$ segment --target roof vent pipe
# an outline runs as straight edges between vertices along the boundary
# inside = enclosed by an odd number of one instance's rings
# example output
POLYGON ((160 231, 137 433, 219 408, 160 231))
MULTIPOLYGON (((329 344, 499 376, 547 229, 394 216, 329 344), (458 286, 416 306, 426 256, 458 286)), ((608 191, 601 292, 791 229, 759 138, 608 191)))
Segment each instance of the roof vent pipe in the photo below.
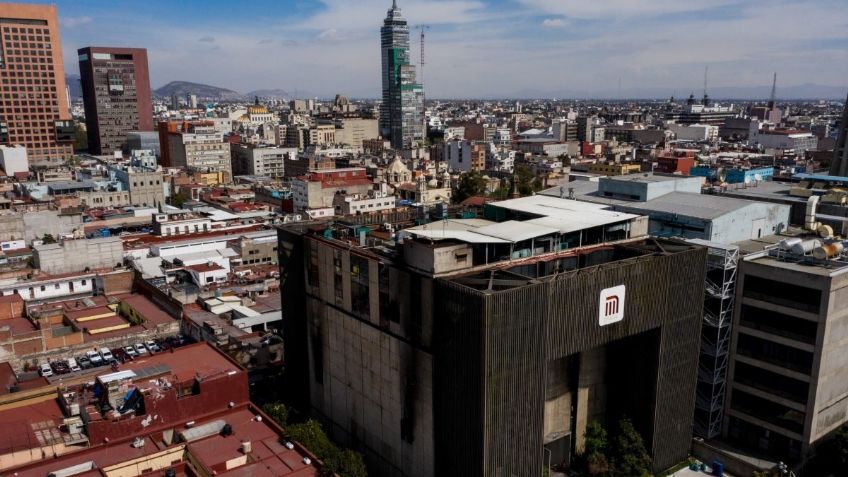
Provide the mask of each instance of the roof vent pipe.
POLYGON ((807 202, 805 216, 805 229, 812 231, 816 231, 818 224, 816 221, 816 211, 817 205, 819 201, 819 197, 814 195, 809 197, 807 202))

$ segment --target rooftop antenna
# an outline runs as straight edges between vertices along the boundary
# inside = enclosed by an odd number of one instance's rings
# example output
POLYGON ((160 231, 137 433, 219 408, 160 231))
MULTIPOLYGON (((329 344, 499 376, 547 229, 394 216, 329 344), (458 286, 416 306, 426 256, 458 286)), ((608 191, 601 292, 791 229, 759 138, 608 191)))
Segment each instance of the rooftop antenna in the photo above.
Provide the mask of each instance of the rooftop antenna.
POLYGON ((704 75, 703 93, 705 97, 707 95, 707 91, 708 71, 708 66, 705 66, 704 75))
POLYGON ((768 103, 768 107, 770 110, 774 109, 776 100, 776 84, 777 76, 776 72, 774 72, 773 77, 773 83, 771 91, 770 98, 768 103))

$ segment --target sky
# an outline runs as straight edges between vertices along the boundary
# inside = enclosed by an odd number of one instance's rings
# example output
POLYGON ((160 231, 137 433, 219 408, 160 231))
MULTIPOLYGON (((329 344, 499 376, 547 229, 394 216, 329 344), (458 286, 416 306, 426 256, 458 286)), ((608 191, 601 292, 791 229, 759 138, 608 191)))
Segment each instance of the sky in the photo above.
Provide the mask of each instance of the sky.
MULTIPOLYGON (((809 83, 848 88, 848 9, 842 0, 397 0, 411 27, 428 25, 423 83, 428 98, 563 96, 580 97, 702 94, 705 67, 709 68, 709 88, 770 86, 773 72, 778 72, 778 88, 809 83)), ((58 8, 66 69, 70 75, 78 72, 76 49, 86 46, 147 47, 153 88, 174 80, 199 82, 243 92, 274 88, 326 96, 338 93, 353 97, 378 97, 380 90, 379 28, 392 0, 144 0, 51 0, 58 8)), ((418 30, 412 30, 412 57, 418 62, 418 30)))

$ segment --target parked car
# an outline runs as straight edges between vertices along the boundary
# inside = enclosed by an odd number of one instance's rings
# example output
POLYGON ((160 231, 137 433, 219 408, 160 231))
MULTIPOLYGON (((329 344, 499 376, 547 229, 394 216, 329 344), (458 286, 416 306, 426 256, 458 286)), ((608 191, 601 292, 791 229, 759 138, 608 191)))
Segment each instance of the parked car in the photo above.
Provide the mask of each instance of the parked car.
POLYGON ((115 360, 115 359, 113 355, 109 349, 105 347, 104 347, 100 349, 100 354, 102 357, 105 363, 110 363, 115 360))
POLYGON ((152 353, 156 353, 161 351, 161 347, 154 341, 153 340, 149 340, 145 342, 145 345, 150 352, 152 353))
POLYGON ((148 351, 144 344, 140 343, 135 343, 134 348, 138 354, 139 356, 148 354, 148 351))
POLYGON ((70 371, 73 372, 80 371, 81 369, 80 365, 79 365, 75 359, 76 358, 70 357, 72 358, 68 358, 67 363, 68 366, 70 371))
POLYGON ((87 356, 81 356, 76 360, 78 364, 81 369, 88 369, 92 367, 92 364, 90 360, 87 356))
POLYGON ((50 363, 52 369, 55 374, 66 374, 70 372, 69 366, 65 362, 61 360, 57 360, 50 363))
POLYGON ((123 347, 124 352, 129 356, 134 358, 138 356, 138 354, 132 346, 127 346, 123 347))
POLYGON ((92 350, 86 352, 86 356, 90 361, 93 367, 94 366, 100 366, 103 364, 103 360, 101 356, 97 351, 92 350))
POLYGON ((46 363, 42 363, 40 366, 39 373, 44 377, 49 377, 54 375, 53 370, 52 370, 50 365, 46 363))

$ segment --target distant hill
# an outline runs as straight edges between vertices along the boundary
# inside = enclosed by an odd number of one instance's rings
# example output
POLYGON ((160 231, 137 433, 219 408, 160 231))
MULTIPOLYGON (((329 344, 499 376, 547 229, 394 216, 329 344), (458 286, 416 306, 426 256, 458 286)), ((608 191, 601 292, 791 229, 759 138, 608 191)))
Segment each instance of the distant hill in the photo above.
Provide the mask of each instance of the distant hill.
POLYGON ((203 84, 184 81, 173 81, 153 91, 155 95, 164 98, 168 98, 175 94, 180 97, 184 97, 188 94, 194 94, 200 99, 227 100, 239 100, 245 97, 237 92, 229 89, 203 84))
POLYGON ((66 75, 65 77, 67 85, 69 89, 69 93, 72 101, 74 101, 82 98, 82 90, 79 75, 66 75))

